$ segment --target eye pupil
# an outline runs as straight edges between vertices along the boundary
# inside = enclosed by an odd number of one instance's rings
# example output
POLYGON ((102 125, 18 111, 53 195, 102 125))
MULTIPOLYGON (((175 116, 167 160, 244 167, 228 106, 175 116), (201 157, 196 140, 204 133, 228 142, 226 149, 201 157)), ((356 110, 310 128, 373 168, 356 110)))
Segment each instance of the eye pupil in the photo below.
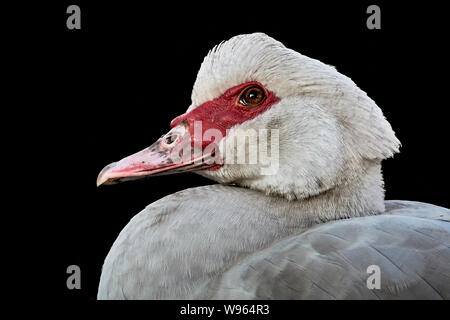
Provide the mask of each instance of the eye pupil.
POLYGON ((256 90, 252 90, 248 95, 248 96, 250 99, 254 99, 258 97, 259 95, 259 94, 256 90))

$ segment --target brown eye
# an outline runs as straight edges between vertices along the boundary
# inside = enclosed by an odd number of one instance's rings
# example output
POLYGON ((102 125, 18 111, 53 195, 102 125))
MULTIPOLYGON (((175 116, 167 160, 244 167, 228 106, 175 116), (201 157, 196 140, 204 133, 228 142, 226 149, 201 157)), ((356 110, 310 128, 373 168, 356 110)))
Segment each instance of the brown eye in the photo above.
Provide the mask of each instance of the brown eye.
POLYGON ((256 106, 260 104, 264 101, 265 97, 265 92, 261 87, 257 86, 253 86, 246 88, 241 94, 239 98, 239 104, 246 107, 251 107, 256 106))

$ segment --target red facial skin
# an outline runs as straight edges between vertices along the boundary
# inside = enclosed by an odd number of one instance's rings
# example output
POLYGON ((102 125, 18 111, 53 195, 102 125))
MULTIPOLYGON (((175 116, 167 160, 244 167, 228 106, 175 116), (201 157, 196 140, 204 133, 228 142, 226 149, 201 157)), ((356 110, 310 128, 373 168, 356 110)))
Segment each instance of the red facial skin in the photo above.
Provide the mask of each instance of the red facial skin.
MULTIPOLYGON (((219 97, 213 100, 207 101, 188 113, 176 117, 171 123, 172 128, 186 120, 188 124, 192 143, 194 142, 194 121, 202 121, 202 138, 206 130, 211 129, 218 129, 224 138, 226 135, 226 130, 231 128, 236 125, 252 119, 263 113, 280 100, 272 92, 267 90, 258 82, 253 81, 238 85, 229 89, 219 97), (265 91, 266 98, 260 105, 252 107, 243 106, 239 104, 239 98, 241 93, 247 88, 256 85, 260 87, 265 91)), ((202 141, 202 150, 211 142, 209 141, 202 141)))
MULTIPOLYGON (((224 138, 226 135, 226 130, 231 128, 236 125, 252 119, 263 113, 280 100, 280 99, 271 92, 267 90, 258 82, 254 81, 238 85, 229 89, 219 97, 213 100, 207 101, 188 113, 176 117, 171 123, 172 128, 184 121, 187 121, 191 138, 191 143, 194 144, 194 121, 201 121, 202 125, 202 137, 204 137, 204 133, 209 129, 218 129, 224 138), (240 95, 247 88, 255 85, 261 87, 265 93, 265 100, 260 104, 256 106, 242 106, 239 102, 240 95)), ((202 139, 202 151, 213 141, 202 139)), ((218 164, 206 170, 213 171, 219 169, 222 165, 218 164)))

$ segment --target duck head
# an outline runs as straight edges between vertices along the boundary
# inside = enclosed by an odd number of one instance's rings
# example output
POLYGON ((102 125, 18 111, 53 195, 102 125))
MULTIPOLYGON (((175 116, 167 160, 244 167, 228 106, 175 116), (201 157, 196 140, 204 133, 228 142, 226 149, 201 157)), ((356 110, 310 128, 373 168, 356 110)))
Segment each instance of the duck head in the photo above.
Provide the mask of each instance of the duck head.
POLYGON ((398 152, 399 143, 390 125, 377 105, 349 78, 341 74, 333 67, 289 49, 281 43, 262 33, 236 36, 212 49, 204 59, 199 71, 192 91, 191 104, 185 113, 172 121, 170 131, 151 146, 133 155, 105 167, 98 176, 97 185, 108 184, 160 174, 194 171, 220 183, 233 184, 292 199, 305 199, 356 181, 373 166, 379 166, 382 160, 398 152))

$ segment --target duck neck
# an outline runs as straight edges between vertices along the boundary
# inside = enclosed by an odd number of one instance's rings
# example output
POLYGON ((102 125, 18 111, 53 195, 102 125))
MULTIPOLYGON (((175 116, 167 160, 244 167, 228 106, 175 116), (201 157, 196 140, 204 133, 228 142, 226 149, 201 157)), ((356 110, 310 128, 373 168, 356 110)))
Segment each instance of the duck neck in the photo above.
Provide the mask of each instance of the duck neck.
POLYGON ((308 214, 316 222, 322 222, 347 218, 371 215, 382 213, 385 209, 384 202, 384 187, 380 163, 368 162, 363 167, 361 174, 357 175, 337 186, 315 196, 305 199, 296 201, 296 206, 300 212, 308 214))

